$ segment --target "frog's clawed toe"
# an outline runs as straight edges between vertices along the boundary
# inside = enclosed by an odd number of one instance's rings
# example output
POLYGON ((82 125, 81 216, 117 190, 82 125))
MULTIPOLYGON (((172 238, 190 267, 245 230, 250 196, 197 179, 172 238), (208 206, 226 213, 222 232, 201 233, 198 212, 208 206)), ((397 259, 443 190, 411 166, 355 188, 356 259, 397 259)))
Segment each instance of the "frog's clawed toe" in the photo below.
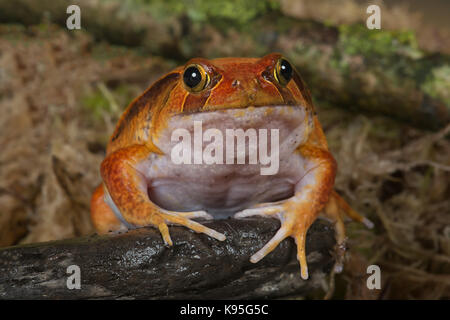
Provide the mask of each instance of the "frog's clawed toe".
POLYGON ((282 224, 282 226, 267 244, 251 257, 250 261, 254 263, 259 261, 272 251, 286 238, 290 236, 294 238, 297 245, 297 258, 300 264, 301 272, 301 277, 306 280, 308 277, 308 269, 306 260, 305 249, 306 229, 295 227, 293 223, 287 222, 282 224))
POLYGON ((207 219, 212 218, 209 214, 204 211, 178 212, 163 210, 160 214, 164 222, 157 225, 163 237, 165 243, 172 246, 172 242, 168 230, 167 224, 176 224, 184 226, 196 232, 205 234, 220 241, 224 241, 226 239, 225 235, 212 229, 205 226, 197 222, 191 220, 188 218, 205 218, 207 219))
POLYGON ((362 222, 368 229, 373 229, 374 227, 374 223, 367 218, 363 217, 362 222))
POLYGON ((234 216, 236 218, 242 218, 254 216, 258 216, 269 217, 273 215, 274 214, 281 212, 283 209, 281 205, 270 205, 266 206, 261 206, 253 208, 246 209, 236 213, 234 216))
POLYGON ((212 220, 214 219, 212 215, 208 214, 206 211, 193 211, 189 212, 177 212, 178 215, 185 218, 192 219, 199 218, 207 220, 212 220))

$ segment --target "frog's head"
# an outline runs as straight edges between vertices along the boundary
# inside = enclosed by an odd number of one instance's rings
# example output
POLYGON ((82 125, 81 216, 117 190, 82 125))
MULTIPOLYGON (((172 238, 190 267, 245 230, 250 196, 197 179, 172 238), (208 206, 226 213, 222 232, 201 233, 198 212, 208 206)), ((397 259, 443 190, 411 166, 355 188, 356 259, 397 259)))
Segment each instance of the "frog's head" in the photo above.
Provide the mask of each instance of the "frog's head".
POLYGON ((222 58, 211 60, 196 58, 190 60, 182 67, 178 68, 171 74, 178 79, 176 86, 172 87, 164 108, 164 112, 175 114, 184 113, 182 114, 231 109, 276 105, 301 105, 307 107, 312 107, 310 95, 298 73, 287 59, 280 54, 274 53, 260 58, 222 58))
POLYGON ((260 58, 222 58, 210 60, 199 58, 190 59, 185 65, 174 70, 162 78, 151 87, 151 92, 157 88, 159 92, 157 99, 153 101, 152 116, 152 126, 157 132, 166 127, 167 120, 177 116, 212 112, 216 111, 274 106, 297 106, 303 109, 304 113, 310 116, 312 115, 313 107, 310 94, 299 74, 288 60, 278 53, 273 53, 260 58))
POLYGON ((260 58, 222 58, 210 60, 199 58, 192 59, 184 65, 173 70, 155 82, 141 95, 133 100, 121 117, 108 145, 108 152, 132 141, 139 143, 143 141, 150 141, 162 148, 163 140, 171 137, 171 132, 179 128, 185 128, 192 131, 194 122, 202 121, 206 128, 225 129, 268 128, 278 128, 287 135, 296 128, 301 129, 302 140, 306 140, 314 125, 315 120, 313 106, 310 94, 299 74, 288 60, 278 53, 273 53, 260 58))

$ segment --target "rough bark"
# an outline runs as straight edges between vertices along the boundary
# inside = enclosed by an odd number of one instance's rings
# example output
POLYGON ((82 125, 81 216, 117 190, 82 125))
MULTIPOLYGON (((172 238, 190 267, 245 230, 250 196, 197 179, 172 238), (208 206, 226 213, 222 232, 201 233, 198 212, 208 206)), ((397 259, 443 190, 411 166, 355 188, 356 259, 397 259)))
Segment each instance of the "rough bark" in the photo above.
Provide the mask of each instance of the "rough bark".
POLYGON ((142 228, 118 235, 91 236, 66 240, 10 247, 0 250, 0 298, 5 299, 208 299, 241 299, 272 298, 290 295, 307 295, 319 287, 334 263, 333 248, 335 244, 333 228, 325 222, 316 221, 308 232, 307 249, 310 276, 310 280, 302 280, 296 256, 296 246, 291 238, 284 240, 277 249, 257 264, 250 263, 248 258, 271 238, 279 227, 279 222, 274 219, 253 218, 242 220, 231 219, 204 223, 226 235, 228 240, 221 242, 180 227, 170 227, 174 246, 169 248, 164 245, 157 230, 152 228, 142 228), (81 271, 81 289, 68 290, 66 282, 69 275, 66 268, 71 265, 78 265, 81 271))

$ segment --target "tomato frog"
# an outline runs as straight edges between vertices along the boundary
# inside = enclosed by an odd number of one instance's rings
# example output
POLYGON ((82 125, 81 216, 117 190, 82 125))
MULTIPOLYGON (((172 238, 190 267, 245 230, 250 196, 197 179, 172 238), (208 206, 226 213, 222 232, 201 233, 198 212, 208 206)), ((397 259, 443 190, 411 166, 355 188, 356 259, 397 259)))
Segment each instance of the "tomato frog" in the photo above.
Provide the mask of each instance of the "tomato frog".
MULTIPOLYGON (((279 219, 282 225, 272 239, 249 259, 255 264, 278 246, 287 237, 295 238, 302 279, 308 279, 305 245, 306 233, 320 213, 335 223, 337 243, 343 245, 346 239, 343 219, 347 216, 370 227, 371 222, 357 213, 333 189, 337 166, 336 162, 329 150, 325 136, 315 111, 310 93, 298 72, 282 54, 273 53, 260 58, 221 58, 210 60, 195 58, 165 75, 155 82, 130 104, 121 117, 107 145, 106 156, 101 165, 102 184, 95 190, 91 202, 91 219, 98 233, 116 232, 144 226, 154 226, 159 230, 166 245, 172 245, 168 225, 174 224, 183 226, 221 241, 225 240, 225 235, 201 224, 198 219, 244 218, 254 215, 279 219), (173 157, 175 148, 180 146, 180 135, 174 139, 174 132, 195 134, 199 123, 204 134, 199 144, 183 155, 188 162, 181 163, 173 157), (263 144, 255 144, 251 130, 260 134, 260 142, 270 140, 271 154, 278 163, 268 175, 261 170, 267 163, 250 161, 263 144), (220 137, 229 137, 227 130, 244 131, 244 149, 235 153, 221 150, 225 142, 220 137), (214 150, 206 160, 207 148, 214 150)), ((183 146, 192 147, 192 140, 183 146)))

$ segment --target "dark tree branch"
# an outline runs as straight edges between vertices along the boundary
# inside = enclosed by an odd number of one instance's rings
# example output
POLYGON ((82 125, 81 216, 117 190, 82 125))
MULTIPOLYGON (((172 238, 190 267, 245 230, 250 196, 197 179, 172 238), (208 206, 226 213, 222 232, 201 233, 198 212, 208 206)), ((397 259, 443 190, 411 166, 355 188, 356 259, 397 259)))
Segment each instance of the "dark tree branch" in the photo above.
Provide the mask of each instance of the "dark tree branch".
POLYGON ((310 280, 301 280, 294 241, 290 238, 282 242, 278 248, 257 264, 249 263, 249 258, 271 238, 279 227, 279 222, 273 219, 257 219, 212 221, 204 224, 226 234, 228 240, 220 242, 182 227, 170 227, 174 247, 165 247, 158 231, 152 228, 144 228, 117 235, 94 236, 5 248, 0 250, 0 299, 79 299, 112 298, 171 299, 238 299, 273 298, 295 294, 304 295, 319 287, 321 280, 331 268, 334 262, 332 254, 335 243, 333 230, 327 223, 316 221, 308 232, 307 246, 310 280), (81 270, 81 289, 68 289, 66 283, 69 276, 66 272, 69 265, 78 265, 81 270))

